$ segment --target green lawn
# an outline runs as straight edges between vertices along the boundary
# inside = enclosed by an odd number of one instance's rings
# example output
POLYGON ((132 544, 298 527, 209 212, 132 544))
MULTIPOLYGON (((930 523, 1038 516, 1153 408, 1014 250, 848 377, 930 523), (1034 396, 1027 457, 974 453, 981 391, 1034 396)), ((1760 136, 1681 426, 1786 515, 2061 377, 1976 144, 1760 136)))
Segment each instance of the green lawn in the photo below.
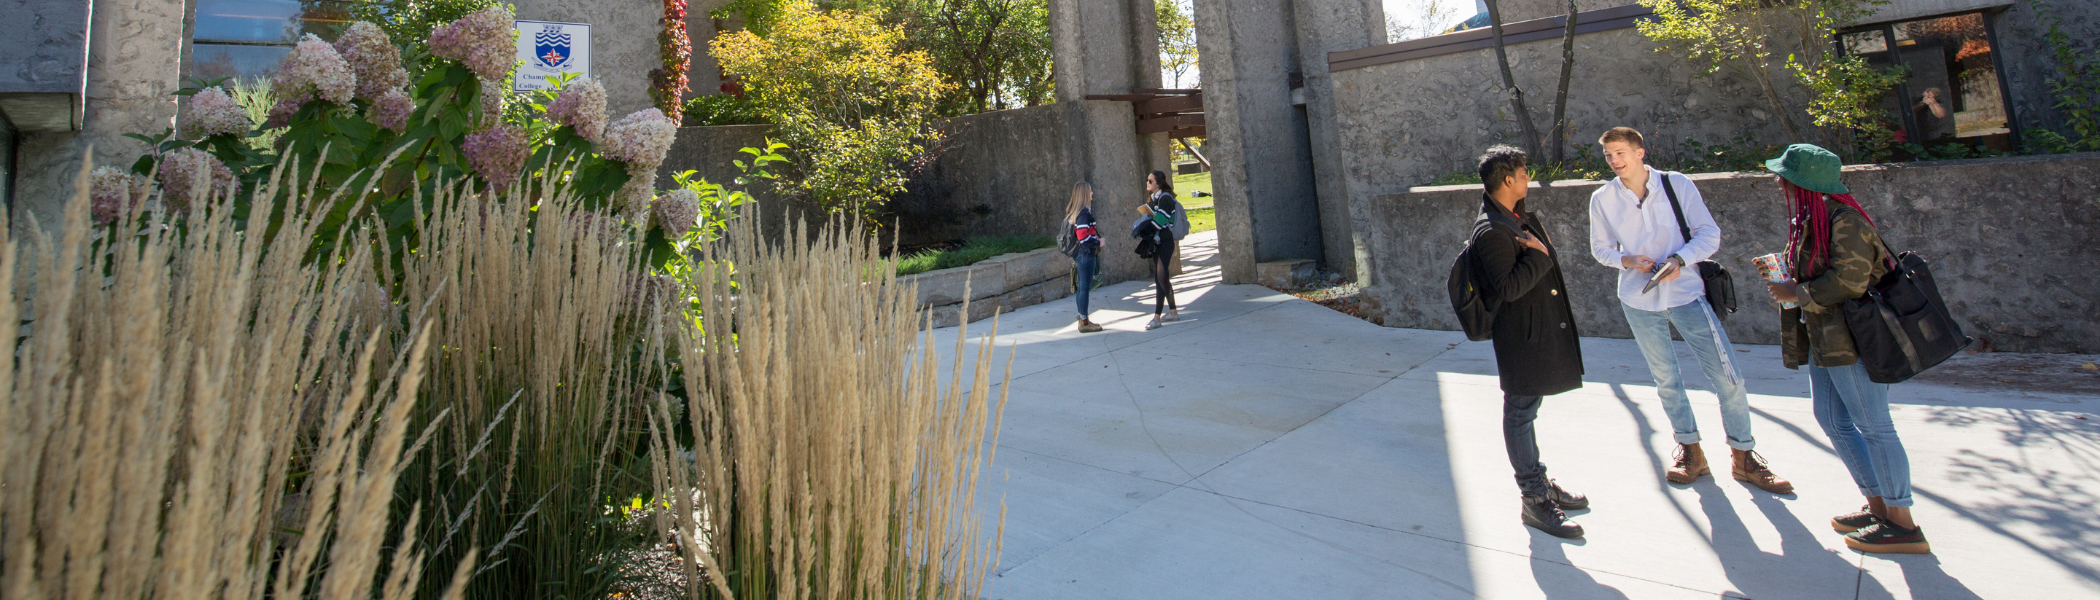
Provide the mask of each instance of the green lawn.
POLYGON ((916 253, 906 256, 898 263, 897 271, 900 276, 968 265, 1003 254, 1029 251, 1054 245, 1056 240, 1050 236, 1013 236, 1009 237, 985 237, 967 239, 961 248, 916 253))
POLYGON ((1184 206, 1187 217, 1190 221, 1190 234, 1216 230, 1216 221, 1213 197, 1195 197, 1194 192, 1200 190, 1207 194, 1212 193, 1211 172, 1204 172, 1190 175, 1176 175, 1173 180, 1177 198, 1184 206))

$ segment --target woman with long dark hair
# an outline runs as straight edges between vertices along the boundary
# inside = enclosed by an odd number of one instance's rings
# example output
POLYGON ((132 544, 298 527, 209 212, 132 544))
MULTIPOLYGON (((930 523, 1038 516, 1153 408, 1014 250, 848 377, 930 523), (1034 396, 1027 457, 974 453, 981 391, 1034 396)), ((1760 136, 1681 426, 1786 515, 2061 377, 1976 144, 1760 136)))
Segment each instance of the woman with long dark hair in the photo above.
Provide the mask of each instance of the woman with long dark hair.
POLYGON ((1175 225, 1183 217, 1181 208, 1175 198, 1171 178, 1162 171, 1155 170, 1148 174, 1146 182, 1148 201, 1140 209, 1142 216, 1131 232, 1134 238, 1151 239, 1156 246, 1150 260, 1156 289, 1155 316, 1146 326, 1147 330, 1158 328, 1165 322, 1178 320, 1178 308, 1175 301, 1171 278, 1171 262, 1178 248, 1178 241, 1174 235, 1175 225))
POLYGON ((1911 516, 1913 499, 1907 455, 1892 422, 1888 398, 1890 385, 1872 382, 1861 362, 1842 308, 1847 301, 1864 296, 1869 287, 1888 273, 1893 262, 1870 217, 1849 192, 1840 177, 1842 163, 1835 154, 1814 145, 1796 144, 1765 164, 1775 173, 1787 199, 1791 221, 1784 259, 1791 279, 1767 284, 1774 299, 1799 305, 1781 310, 1781 344, 1786 367, 1809 366, 1813 413, 1867 501, 1861 511, 1833 518, 1832 527, 1845 535, 1848 547, 1867 553, 1930 553, 1930 546, 1911 516))

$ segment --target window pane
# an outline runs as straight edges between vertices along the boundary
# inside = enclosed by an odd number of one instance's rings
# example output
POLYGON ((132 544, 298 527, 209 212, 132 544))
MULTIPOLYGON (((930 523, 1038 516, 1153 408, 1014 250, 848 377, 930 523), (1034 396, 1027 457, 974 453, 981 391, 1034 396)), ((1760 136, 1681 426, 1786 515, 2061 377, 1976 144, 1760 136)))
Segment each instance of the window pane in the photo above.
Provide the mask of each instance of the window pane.
POLYGON ((2009 147, 2010 130, 1982 14, 1970 14, 1902 23, 1894 26, 1901 63, 1909 68, 1907 104, 1917 128, 1919 141, 1927 145, 1959 140, 2009 147))
POLYGON ((194 39, 199 42, 221 42, 279 44, 293 44, 306 33, 313 33, 325 40, 333 41, 349 21, 348 2, 339 0, 198 0, 194 39))
POLYGON ((196 44, 192 52, 192 63, 190 71, 193 77, 208 79, 227 77, 252 78, 269 76, 292 48, 288 46, 266 46, 210 44, 196 44))
POLYGON ((1882 30, 1865 31, 1846 35, 1842 38, 1847 54, 1855 55, 1886 52, 1888 48, 1887 39, 1882 30))

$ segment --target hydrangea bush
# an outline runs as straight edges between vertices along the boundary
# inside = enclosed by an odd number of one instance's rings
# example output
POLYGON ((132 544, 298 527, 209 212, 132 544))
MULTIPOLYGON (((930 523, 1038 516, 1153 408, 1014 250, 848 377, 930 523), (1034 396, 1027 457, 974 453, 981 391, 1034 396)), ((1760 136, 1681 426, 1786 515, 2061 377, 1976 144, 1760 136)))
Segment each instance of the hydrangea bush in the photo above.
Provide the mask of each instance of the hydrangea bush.
MULTIPOLYGON (((391 229, 390 239, 407 251, 415 244, 411 223, 440 186, 461 186, 490 200, 537 202, 558 195, 599 216, 616 236, 648 251, 650 263, 660 268, 681 257, 681 248, 720 229, 700 226, 707 204, 734 206, 750 198, 681 176, 680 194, 656 211, 655 175, 676 136, 677 123, 653 107, 607 122, 605 89, 598 81, 558 79, 552 89, 517 98, 508 98, 515 55, 511 12, 499 4, 476 11, 432 30, 426 44, 436 63, 413 82, 404 62, 423 60, 414 45, 398 46, 381 27, 365 21, 351 24, 333 45, 309 34, 284 58, 270 84, 277 102, 260 125, 215 81, 197 81, 175 94, 187 97, 180 128, 154 136, 131 134, 153 147, 129 169, 141 181, 160 184, 159 204, 147 203, 131 181, 113 175, 96 177, 97 218, 108 225, 138 206, 178 211, 216 195, 231 198, 242 218, 282 219, 288 200, 252 197, 281 162, 300 183, 317 177, 316 189, 352 190, 331 198, 324 238, 336 236, 344 224, 372 219, 391 229), (248 143, 249 138, 275 136, 275 144, 248 143)), ((775 150, 757 151, 747 173, 766 176, 763 165, 779 160, 775 150)), ((315 255, 329 252, 336 240, 321 239, 315 255)))

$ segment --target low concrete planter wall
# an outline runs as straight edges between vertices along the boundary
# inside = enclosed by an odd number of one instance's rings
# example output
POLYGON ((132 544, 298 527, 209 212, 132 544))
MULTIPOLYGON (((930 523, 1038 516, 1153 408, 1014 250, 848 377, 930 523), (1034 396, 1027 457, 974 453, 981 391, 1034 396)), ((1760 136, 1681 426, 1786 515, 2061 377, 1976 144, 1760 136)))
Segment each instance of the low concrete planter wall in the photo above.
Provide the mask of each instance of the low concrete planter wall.
POLYGON ((1052 247, 1028 252, 1005 254, 969 265, 899 277, 899 284, 918 285, 918 307, 930 312, 936 327, 949 327, 990 317, 994 314, 1070 296, 1073 286, 1073 261, 1052 247), (965 299, 969 301, 967 314, 963 313, 965 299))
MULTIPOLYGON (((1970 336, 1988 340, 1995 351, 2100 353, 2100 277, 2091 276, 2100 252, 2100 153, 1847 167, 1844 180, 1895 250, 1917 252, 1931 261, 1942 294, 1970 336)), ((1476 185, 1421 188, 1372 198, 1361 212, 1365 315, 1388 326, 1456 330, 1445 287, 1450 261, 1462 246, 1480 206, 1483 188, 1476 185)), ((1741 309, 1725 325, 1732 341, 1776 345, 1780 320, 1749 259, 1784 249, 1787 225, 1785 202, 1771 174, 1713 173, 1692 175, 1724 235, 1715 258, 1734 273, 1741 309)), ((1578 325, 1585 336, 1631 337, 1615 294, 1616 271, 1593 260, 1588 247, 1588 197, 1602 182, 1565 181, 1531 189, 1526 206, 1544 218, 1564 270, 1578 325)))

